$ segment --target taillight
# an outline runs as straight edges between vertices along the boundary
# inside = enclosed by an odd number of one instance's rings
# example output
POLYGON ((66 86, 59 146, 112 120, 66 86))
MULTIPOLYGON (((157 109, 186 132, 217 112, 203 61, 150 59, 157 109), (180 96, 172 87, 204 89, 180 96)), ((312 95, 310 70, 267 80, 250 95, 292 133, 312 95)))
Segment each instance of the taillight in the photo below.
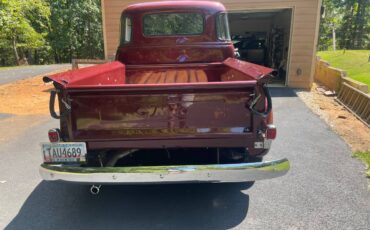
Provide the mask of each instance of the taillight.
POLYGON ((275 125, 269 124, 268 126, 267 124, 266 137, 268 139, 275 139, 277 134, 277 130, 275 125))
POLYGON ((50 142, 60 142, 60 137, 59 130, 57 129, 51 129, 48 131, 48 135, 50 142))

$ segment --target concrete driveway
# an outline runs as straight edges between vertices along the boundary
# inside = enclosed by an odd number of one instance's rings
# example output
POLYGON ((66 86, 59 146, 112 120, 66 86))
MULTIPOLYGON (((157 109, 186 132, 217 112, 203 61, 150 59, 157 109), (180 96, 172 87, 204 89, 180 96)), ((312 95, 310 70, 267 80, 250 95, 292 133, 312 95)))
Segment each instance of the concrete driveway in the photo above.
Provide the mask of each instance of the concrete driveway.
POLYGON ((44 65, 22 66, 18 67, 2 68, 0 70, 0 85, 3 84, 9 83, 14 81, 32 77, 35 76, 52 72, 58 70, 66 69, 70 69, 71 68, 71 64, 56 64, 52 65, 44 65))
POLYGON ((364 165, 351 157, 351 152, 348 146, 322 121, 308 109, 291 89, 275 88, 273 92, 274 97, 275 121, 278 127, 278 138, 273 144, 272 150, 266 158, 270 159, 288 157, 291 162, 291 170, 286 176, 272 180, 258 181, 251 187, 247 184, 211 184, 132 186, 103 186, 99 196, 93 196, 88 193, 88 186, 75 184, 50 183, 41 181, 38 174, 38 166, 41 162, 39 142, 47 140, 47 130, 58 125, 57 120, 51 120, 48 116, 12 117, 0 120, 0 217, 0 228, 11 229, 227 229, 231 228, 240 229, 370 229, 370 193, 364 173, 364 165))

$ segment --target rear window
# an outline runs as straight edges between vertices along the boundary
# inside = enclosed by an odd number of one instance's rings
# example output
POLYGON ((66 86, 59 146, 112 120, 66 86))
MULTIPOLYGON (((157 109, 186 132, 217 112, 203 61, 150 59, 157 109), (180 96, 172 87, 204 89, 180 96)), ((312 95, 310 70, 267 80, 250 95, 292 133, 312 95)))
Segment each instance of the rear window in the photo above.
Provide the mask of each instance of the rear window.
POLYGON ((145 36, 160 36, 183 35, 197 35, 203 33, 204 23, 203 15, 198 13, 160 13, 156 14, 149 14, 144 16, 143 32, 145 36))

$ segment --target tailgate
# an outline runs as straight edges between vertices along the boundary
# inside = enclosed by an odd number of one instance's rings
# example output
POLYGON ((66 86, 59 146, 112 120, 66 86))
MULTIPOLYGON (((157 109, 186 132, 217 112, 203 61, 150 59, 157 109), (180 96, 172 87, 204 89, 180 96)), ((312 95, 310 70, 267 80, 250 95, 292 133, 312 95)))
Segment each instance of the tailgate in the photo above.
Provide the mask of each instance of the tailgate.
MULTIPOLYGON (((72 108, 69 112, 70 130, 70 139, 77 141, 102 141, 144 139, 168 139, 221 138, 232 135, 242 135, 248 133, 252 125, 252 116, 248 107, 254 93, 255 81, 243 82, 227 82, 183 84, 149 85, 127 85, 119 87, 67 89, 66 100, 70 102, 72 108)), ((157 143, 158 147, 162 147, 163 143, 157 143)))

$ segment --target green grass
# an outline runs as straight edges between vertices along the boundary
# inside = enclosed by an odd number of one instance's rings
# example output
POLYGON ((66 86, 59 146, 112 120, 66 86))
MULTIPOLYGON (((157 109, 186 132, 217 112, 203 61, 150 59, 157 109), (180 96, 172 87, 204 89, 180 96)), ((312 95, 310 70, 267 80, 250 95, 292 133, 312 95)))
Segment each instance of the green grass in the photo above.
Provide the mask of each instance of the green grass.
POLYGON ((369 177, 370 179, 370 152, 355 152, 354 155, 355 158, 360 159, 366 163, 367 167, 367 177, 369 177))
POLYGON ((344 53, 343 50, 338 50, 336 51, 322 51, 317 54, 322 59, 329 62, 331 66, 344 70, 350 78, 366 84, 370 87, 370 62, 368 61, 370 53, 370 50, 346 50, 344 53))

